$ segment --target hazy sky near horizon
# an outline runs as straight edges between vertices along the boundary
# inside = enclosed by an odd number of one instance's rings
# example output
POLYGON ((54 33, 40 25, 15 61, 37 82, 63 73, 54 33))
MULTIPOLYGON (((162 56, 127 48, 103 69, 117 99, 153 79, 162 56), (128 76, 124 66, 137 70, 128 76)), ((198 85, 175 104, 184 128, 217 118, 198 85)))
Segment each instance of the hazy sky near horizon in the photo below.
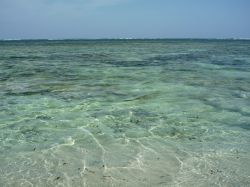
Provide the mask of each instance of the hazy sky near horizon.
POLYGON ((0 39, 25 39, 29 38, 33 39, 38 38, 60 39, 65 38, 162 38, 250 38, 250 0, 0 0, 0 39))

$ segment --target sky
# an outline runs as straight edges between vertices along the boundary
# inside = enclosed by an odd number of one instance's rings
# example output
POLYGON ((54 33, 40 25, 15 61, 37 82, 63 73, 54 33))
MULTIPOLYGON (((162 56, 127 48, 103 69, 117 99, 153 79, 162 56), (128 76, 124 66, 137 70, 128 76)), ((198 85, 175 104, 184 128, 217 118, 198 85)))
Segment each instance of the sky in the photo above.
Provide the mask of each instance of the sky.
POLYGON ((0 39, 53 39, 80 38, 84 39, 109 38, 250 38, 250 0, 0 0, 0 39))

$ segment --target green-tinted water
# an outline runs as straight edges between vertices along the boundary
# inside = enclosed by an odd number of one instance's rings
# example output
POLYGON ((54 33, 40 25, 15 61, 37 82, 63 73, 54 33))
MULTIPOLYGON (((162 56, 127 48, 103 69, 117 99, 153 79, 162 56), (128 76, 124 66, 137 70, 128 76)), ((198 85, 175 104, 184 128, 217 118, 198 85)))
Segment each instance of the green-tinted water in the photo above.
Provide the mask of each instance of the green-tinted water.
POLYGON ((0 41, 0 186, 99 186, 129 186, 133 187, 148 186, 208 186, 250 186, 250 41, 210 40, 106 40, 88 41, 0 41))

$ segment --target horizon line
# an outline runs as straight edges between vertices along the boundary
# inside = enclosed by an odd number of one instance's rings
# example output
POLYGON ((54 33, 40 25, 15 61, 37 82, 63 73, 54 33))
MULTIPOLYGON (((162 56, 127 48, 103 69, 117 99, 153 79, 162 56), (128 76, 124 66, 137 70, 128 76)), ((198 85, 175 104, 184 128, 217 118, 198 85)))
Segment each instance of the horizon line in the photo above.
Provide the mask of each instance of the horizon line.
POLYGON ((26 41, 30 40, 39 41, 43 40, 46 41, 58 41, 75 40, 250 40, 250 38, 239 37, 239 38, 230 37, 220 38, 189 38, 185 37, 181 38, 145 38, 136 38, 129 37, 125 38, 9 38, 3 39, 5 38, 0 38, 0 41, 26 41))

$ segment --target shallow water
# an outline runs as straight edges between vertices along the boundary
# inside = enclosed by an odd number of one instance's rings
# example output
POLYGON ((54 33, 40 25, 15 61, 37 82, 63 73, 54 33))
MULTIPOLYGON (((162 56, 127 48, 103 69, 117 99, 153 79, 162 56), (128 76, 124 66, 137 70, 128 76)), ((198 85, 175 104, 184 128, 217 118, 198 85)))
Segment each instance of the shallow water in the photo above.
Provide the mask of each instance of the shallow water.
POLYGON ((250 186, 250 45, 250 41, 215 40, 68 40, 66 41, 0 41, 0 186, 99 186, 188 186, 214 187, 219 186, 250 186))

